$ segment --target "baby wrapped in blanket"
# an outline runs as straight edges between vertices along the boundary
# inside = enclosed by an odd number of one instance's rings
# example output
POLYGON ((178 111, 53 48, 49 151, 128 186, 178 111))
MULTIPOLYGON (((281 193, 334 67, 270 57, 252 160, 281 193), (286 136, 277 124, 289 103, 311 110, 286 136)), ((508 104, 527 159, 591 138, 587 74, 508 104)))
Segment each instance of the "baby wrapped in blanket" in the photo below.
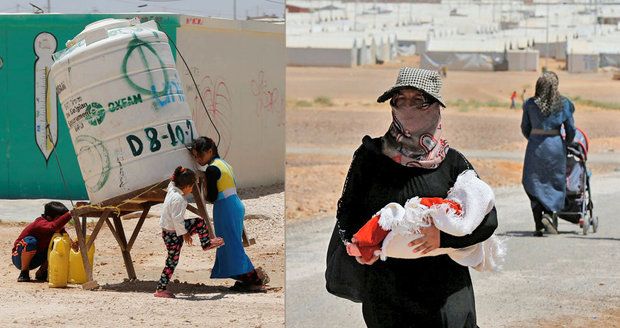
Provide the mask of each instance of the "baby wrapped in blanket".
POLYGON ((456 236, 462 236, 472 233, 480 224, 484 218, 492 209, 495 203, 494 193, 486 183, 479 179, 473 170, 467 170, 460 174, 453 187, 449 192, 446 199, 438 198, 425 198, 415 197, 410 199, 405 203, 404 207, 397 203, 389 203, 383 208, 354 235, 357 247, 363 259, 367 261, 378 255, 384 261, 387 257, 407 259, 413 259, 425 256, 433 256, 446 254, 459 264, 472 267, 478 271, 495 271, 499 269, 505 253, 504 247, 499 239, 494 235, 482 242, 465 248, 437 248, 425 254, 414 253, 412 247, 408 246, 410 242, 423 236, 420 232, 420 228, 430 226, 431 222, 442 232, 456 236))

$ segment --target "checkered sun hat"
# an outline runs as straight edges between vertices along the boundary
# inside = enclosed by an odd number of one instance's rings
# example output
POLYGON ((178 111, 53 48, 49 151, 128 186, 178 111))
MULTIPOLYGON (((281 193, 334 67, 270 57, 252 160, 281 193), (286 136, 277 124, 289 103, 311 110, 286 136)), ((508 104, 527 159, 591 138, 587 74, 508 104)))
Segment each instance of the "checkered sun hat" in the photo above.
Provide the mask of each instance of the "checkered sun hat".
POLYGON ((430 70, 408 67, 402 67, 399 72, 395 85, 381 95, 376 101, 380 103, 384 102, 392 97, 394 93, 400 89, 407 87, 415 88, 423 91, 433 97, 444 107, 446 107, 442 99, 440 92, 442 83, 439 72, 430 70))

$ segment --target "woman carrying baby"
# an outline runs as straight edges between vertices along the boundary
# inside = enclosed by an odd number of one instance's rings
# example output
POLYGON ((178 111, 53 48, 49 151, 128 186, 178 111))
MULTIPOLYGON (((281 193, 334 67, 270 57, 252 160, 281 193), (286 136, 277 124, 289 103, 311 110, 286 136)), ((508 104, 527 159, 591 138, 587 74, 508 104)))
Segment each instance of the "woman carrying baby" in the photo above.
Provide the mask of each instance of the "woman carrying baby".
MULTIPOLYGON (((463 171, 474 169, 461 153, 449 147, 442 135, 441 107, 445 107, 440 94, 441 80, 438 72, 420 69, 404 67, 400 71, 395 85, 378 98, 378 102, 390 101, 393 121, 387 133, 379 138, 364 137, 361 145, 355 152, 338 205, 337 216, 337 228, 341 239, 332 238, 329 249, 333 248, 335 243, 344 242, 350 255, 366 268, 360 276, 350 278, 359 280, 359 289, 355 295, 362 303, 363 317, 368 327, 477 327, 474 295, 468 267, 457 263, 447 255, 428 256, 415 259, 388 258, 384 261, 378 260, 378 254, 367 260, 350 251, 356 248, 354 234, 383 207, 390 203, 404 204, 414 197, 431 197, 445 199, 463 171)), ((440 248, 466 248, 482 242, 490 238, 497 226, 496 210, 493 206, 470 234, 458 236, 440 231, 431 220, 417 231, 423 236, 410 242, 411 252, 425 254, 440 248)))

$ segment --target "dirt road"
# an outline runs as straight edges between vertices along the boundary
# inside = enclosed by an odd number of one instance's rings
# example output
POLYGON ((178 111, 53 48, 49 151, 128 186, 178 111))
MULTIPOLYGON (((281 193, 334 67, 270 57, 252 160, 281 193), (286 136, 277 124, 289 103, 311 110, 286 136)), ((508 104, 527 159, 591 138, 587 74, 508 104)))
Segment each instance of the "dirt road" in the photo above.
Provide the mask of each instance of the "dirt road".
MULTIPOLYGON (((496 188, 499 227, 495 232, 507 241, 508 253, 504 270, 500 273, 481 273, 471 270, 476 300, 479 327, 618 327, 620 322, 620 256, 617 251, 620 240, 620 226, 617 222, 616 208, 617 196, 620 192, 620 173, 594 176, 592 186, 595 211, 601 220, 599 233, 583 236, 577 226, 561 220, 559 228, 561 235, 540 238, 532 237, 533 223, 528 199, 519 187, 496 188)), ((334 224, 334 218, 322 218, 287 225, 287 294, 286 298, 287 322, 295 323, 289 327, 329 326, 334 327, 362 327, 361 305, 327 294, 324 287, 325 256, 330 234, 334 224)))

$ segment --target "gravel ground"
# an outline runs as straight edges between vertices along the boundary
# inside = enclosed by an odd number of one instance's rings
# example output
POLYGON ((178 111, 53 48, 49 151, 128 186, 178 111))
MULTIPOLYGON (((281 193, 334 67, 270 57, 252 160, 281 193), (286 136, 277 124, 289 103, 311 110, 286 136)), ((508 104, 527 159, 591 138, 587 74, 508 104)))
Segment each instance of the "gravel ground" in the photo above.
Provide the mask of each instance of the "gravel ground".
MULTIPOLYGON (((147 219, 132 250, 132 256, 138 280, 134 282, 125 281, 126 273, 118 245, 109 230, 105 226, 97 237, 94 270, 94 278, 102 287, 96 291, 85 291, 77 286, 61 289, 50 289, 46 283, 15 283, 19 271, 8 261, 4 262, 0 276, 0 302, 2 306, 0 325, 4 327, 44 326, 78 326, 89 325, 113 327, 130 326, 284 327, 284 194, 282 185, 241 190, 240 194, 246 207, 245 227, 249 236, 256 239, 256 244, 245 249, 255 266, 263 266, 271 278, 270 287, 267 292, 250 294, 233 292, 228 289, 234 281, 227 279, 210 280, 209 275, 215 256, 215 251, 203 252, 196 246, 184 246, 179 264, 172 278, 177 280, 169 285, 169 289, 178 295, 176 300, 157 299, 152 296, 166 257, 157 216, 158 208, 154 208, 152 217, 147 219)), ((30 200, 10 201, 0 200, 0 247, 0 257, 9 260, 13 242, 26 224, 14 221, 32 220, 41 213, 42 205, 48 200, 30 200)), ((126 232, 132 232, 137 220, 123 220, 126 232)), ((68 232, 74 237, 75 233, 71 227, 68 232)))

